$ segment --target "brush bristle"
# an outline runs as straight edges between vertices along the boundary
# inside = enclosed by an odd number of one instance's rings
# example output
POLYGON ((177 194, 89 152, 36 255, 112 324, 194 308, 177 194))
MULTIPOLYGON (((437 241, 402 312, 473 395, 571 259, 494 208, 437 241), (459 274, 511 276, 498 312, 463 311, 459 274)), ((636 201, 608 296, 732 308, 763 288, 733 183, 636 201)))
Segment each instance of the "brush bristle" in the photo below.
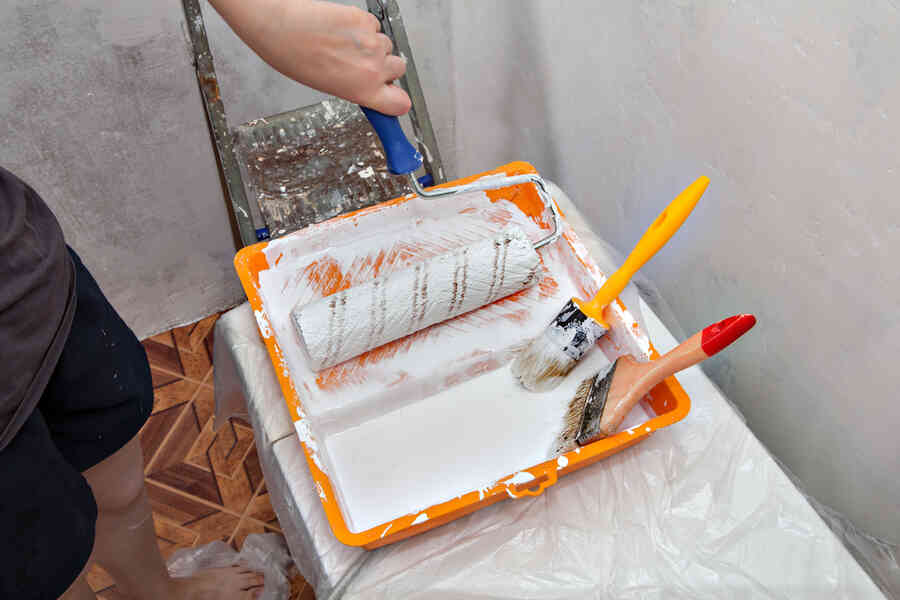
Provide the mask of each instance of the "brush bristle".
POLYGON ((596 376, 584 379, 580 384, 569 404, 563 420, 563 426, 556 440, 553 456, 568 452, 577 447, 576 439, 581 429, 585 408, 596 376))
POLYGON ((512 372, 526 389, 535 392, 549 391, 557 386, 563 378, 574 368, 576 361, 560 349, 557 344, 544 335, 540 335, 519 353, 511 368, 512 372))

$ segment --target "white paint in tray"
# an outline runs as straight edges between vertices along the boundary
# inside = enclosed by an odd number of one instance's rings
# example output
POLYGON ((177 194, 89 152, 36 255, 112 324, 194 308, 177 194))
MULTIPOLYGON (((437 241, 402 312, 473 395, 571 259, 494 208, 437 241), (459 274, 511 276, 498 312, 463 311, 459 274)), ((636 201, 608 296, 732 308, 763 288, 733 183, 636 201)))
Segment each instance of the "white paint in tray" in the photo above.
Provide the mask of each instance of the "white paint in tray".
MULTIPOLYGON (((559 430, 564 409, 581 380, 608 365, 608 359, 627 352, 641 359, 648 358, 649 341, 632 327, 629 314, 614 306, 613 329, 556 390, 542 394, 527 392, 514 381, 508 365, 515 349, 540 332, 570 297, 596 291, 604 278, 596 269, 586 275, 562 240, 539 251, 546 269, 543 282, 510 301, 500 301, 404 338, 396 353, 365 364, 352 360, 317 374, 313 371, 289 315, 294 306, 323 297, 303 273, 316 261, 331 261, 354 285, 374 278, 369 266, 379 253, 394 254, 396 264, 382 267, 381 274, 493 235, 510 225, 519 227, 534 241, 547 233, 507 201, 491 202, 482 191, 450 198, 415 199, 358 216, 318 225, 270 243, 265 251, 270 268, 259 273, 264 316, 282 351, 282 369, 288 370, 303 405, 304 417, 294 425, 318 465, 328 474, 350 531, 362 531, 472 491, 482 495, 498 480, 518 472, 518 477, 532 476, 523 470, 545 460, 559 430), (545 286, 548 273, 555 286, 545 286)), ((575 248, 586 257, 584 247, 575 248)))
POLYGON ((326 444, 337 475, 337 485, 346 498, 365 500, 352 503, 351 513, 354 529, 364 530, 409 512, 409 506, 427 506, 449 500, 464 492, 492 486, 498 479, 515 474, 506 484, 519 485, 534 481, 534 476, 524 469, 545 461, 562 424, 562 416, 580 381, 609 364, 602 352, 590 352, 556 391, 545 393, 530 393, 516 382, 507 365, 328 438, 326 444))

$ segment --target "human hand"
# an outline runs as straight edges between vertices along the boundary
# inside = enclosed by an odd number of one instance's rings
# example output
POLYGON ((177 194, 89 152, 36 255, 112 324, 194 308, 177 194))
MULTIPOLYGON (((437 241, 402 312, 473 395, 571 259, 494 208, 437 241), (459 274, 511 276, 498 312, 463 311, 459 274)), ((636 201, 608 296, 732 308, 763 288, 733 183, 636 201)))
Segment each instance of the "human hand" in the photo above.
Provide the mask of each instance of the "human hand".
POLYGON ((210 0, 210 2, 248 46, 276 70, 300 83, 390 115, 399 116, 409 111, 411 103, 405 91, 391 83, 405 73, 406 63, 403 58, 392 55, 392 41, 380 31, 380 24, 374 16, 361 9, 318 0, 210 0))

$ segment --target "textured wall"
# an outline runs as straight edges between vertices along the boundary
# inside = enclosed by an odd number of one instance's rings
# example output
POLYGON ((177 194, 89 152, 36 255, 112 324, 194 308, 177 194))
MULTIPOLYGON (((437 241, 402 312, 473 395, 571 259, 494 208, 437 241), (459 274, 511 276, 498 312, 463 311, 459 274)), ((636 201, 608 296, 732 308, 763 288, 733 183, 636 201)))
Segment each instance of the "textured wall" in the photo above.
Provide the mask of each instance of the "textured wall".
POLYGON ((665 203, 701 173, 711 177, 710 189, 680 233, 647 268, 688 333, 735 312, 756 312, 761 322, 752 335, 707 365, 707 370, 747 416, 753 430, 802 480, 813 494, 877 536, 900 541, 900 443, 895 431, 900 411, 894 398, 900 379, 892 364, 900 353, 900 275, 895 262, 900 250, 900 151, 900 82, 895 64, 900 53, 900 16, 896 2, 608 2, 524 3, 509 2, 454 2, 451 18, 454 65, 457 172, 470 173, 513 159, 527 159, 567 190, 606 239, 627 252, 665 203))
POLYGON ((78 2, 37 0, 16 0, 0 4, 0 22, 4 23, 0 49, 0 163, 32 184, 57 214, 70 244, 79 252, 125 320, 142 336, 197 318, 238 301, 243 295, 231 265, 234 245, 195 78, 181 26, 182 15, 180 2, 151 3, 134 0, 82 0, 78 2))

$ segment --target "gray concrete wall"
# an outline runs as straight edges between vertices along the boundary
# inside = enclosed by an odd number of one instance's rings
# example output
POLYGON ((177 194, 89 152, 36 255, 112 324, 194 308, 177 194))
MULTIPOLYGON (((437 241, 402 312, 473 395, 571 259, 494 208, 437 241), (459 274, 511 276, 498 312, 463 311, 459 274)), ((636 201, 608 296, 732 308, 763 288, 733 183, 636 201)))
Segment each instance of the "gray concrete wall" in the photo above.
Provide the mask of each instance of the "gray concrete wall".
POLYGON ((239 301, 243 295, 231 265, 234 245, 195 78, 181 25, 183 20, 180 2, 150 3, 133 0, 16 0, 0 3, 0 141, 0 163, 31 183, 57 214, 68 240, 86 262, 114 304, 140 337, 198 318, 239 301))
POLYGON ((895 264, 900 251, 900 78, 896 67, 900 49, 900 15, 895 1, 783 3, 752 1, 717 2, 508 2, 454 2, 449 12, 455 92, 455 160, 458 174, 472 173, 516 158, 529 160, 568 191, 604 237, 626 253, 665 204, 698 175, 708 175, 713 183, 685 226, 645 271, 659 286, 688 333, 736 312, 754 312, 761 322, 752 334, 705 367, 747 417, 750 426, 766 445, 797 474, 811 493, 877 536, 900 542, 900 443, 896 434, 900 408, 894 398, 900 380, 893 364, 900 353, 900 273, 895 264))

